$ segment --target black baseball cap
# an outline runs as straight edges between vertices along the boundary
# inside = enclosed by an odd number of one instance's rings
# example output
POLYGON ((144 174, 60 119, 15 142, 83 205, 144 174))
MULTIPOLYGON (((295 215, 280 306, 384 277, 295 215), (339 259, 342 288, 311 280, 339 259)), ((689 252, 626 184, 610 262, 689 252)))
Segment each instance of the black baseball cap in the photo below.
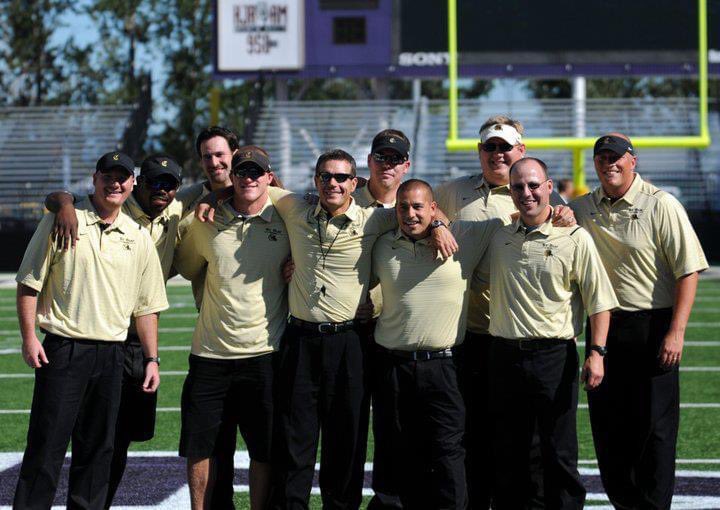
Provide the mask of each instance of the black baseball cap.
POLYGON ((271 171, 271 165, 268 157, 256 148, 246 148, 242 147, 233 155, 232 162, 232 170, 249 166, 255 166, 267 172, 271 171))
POLYGON ((114 168, 120 168, 130 174, 134 174, 135 165, 131 157, 121 152, 116 151, 107 153, 100 157, 96 164, 96 172, 102 172, 110 170, 114 168))
POLYGON ((155 178, 164 175, 172 176, 176 180, 178 184, 182 184, 182 169, 178 163, 173 159, 166 155, 156 154, 148 157, 144 160, 141 166, 140 175, 147 178, 155 178))
POLYGON ((409 149, 409 143, 404 139, 396 135, 380 133, 373 138, 371 152, 375 153, 384 149, 391 149, 396 151, 404 157, 408 157, 409 149))
POLYGON ((631 155, 635 155, 634 149, 629 141, 621 137, 612 135, 607 135, 599 138, 595 143, 593 153, 594 156, 604 150, 609 150, 621 156, 628 151, 631 155))

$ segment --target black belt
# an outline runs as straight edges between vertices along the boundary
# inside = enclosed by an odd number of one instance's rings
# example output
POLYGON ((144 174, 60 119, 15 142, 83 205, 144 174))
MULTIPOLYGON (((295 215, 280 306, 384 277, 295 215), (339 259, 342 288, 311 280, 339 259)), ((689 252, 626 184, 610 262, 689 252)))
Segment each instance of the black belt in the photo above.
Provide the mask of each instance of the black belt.
POLYGON ((572 340, 556 338, 514 339, 510 339, 499 337, 495 337, 500 341, 501 344, 521 350, 534 351, 552 348, 572 341, 572 340))
POLYGON ((288 321, 290 324, 304 330, 316 332, 323 334, 337 333, 353 329, 356 325, 355 321, 351 320, 342 322, 311 322, 300 319, 293 316, 289 316, 288 321))
POLYGON ((639 310, 631 311, 618 309, 611 311, 611 317, 618 319, 632 318, 636 317, 660 315, 670 313, 672 312, 672 308, 663 308, 659 309, 653 309, 639 310))
POLYGON ((388 349, 379 345, 378 346, 379 351, 385 354, 402 359, 417 361, 425 361, 435 359, 453 358, 453 350, 450 348, 432 351, 426 350, 411 351, 388 349))

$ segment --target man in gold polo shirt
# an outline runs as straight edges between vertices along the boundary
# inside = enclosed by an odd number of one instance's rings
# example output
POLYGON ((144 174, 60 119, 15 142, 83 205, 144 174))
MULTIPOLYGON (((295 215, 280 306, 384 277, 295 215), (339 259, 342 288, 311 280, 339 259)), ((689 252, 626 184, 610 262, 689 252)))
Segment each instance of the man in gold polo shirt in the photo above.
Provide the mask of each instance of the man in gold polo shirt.
POLYGON ((344 151, 338 149, 321 154, 316 164, 315 182, 320 198, 319 205, 310 205, 300 196, 273 189, 270 197, 287 226, 295 267, 289 289, 290 318, 280 351, 278 401, 278 481, 274 507, 279 508, 307 508, 311 488, 320 429, 323 437, 320 482, 324 508, 357 508, 361 500, 367 432, 365 346, 358 335, 354 319, 359 305, 364 301, 369 285, 372 246, 381 234, 394 228, 396 221, 394 211, 381 208, 360 208, 351 197, 357 183, 355 159, 344 151))
MULTIPOLYGON (((357 188, 353 195, 357 204, 362 207, 394 207, 398 188, 411 165, 410 156, 410 141, 402 131, 394 129, 384 129, 374 136, 367 159, 370 177, 365 186, 357 188)), ((388 443, 380 431, 374 430, 373 467, 372 488, 374 493, 367 510, 378 510, 388 508, 401 508, 401 504, 397 491, 396 474, 392 468, 392 445, 388 443)), ((369 300, 365 312, 373 314, 364 328, 371 343, 375 321, 382 308, 382 295, 380 286, 375 286, 369 293, 369 300)), ((372 400, 377 397, 373 393, 372 400)))
MULTIPOLYGON (((163 284, 169 277, 178 236, 178 228, 186 208, 181 201, 175 199, 177 190, 182 181, 182 169, 172 158, 164 154, 155 154, 147 157, 142 163, 137 183, 122 206, 122 211, 148 232, 156 247, 163 273, 163 284)), ((128 335, 123 348, 125 356, 121 397, 116 429, 106 507, 110 507, 125 470, 130 443, 146 441, 153 439, 156 419, 157 392, 149 393, 143 391, 144 369, 144 356, 133 320, 129 326, 128 335)), ((54 192, 46 197, 46 207, 55 214, 55 230, 58 234, 57 245, 64 247, 74 247, 62 233, 67 231, 78 232, 78 220, 74 204, 74 196, 67 192, 54 192)))
POLYGON ((673 196, 644 181, 636 171, 637 155, 628 137, 618 132, 599 137, 594 146, 594 162, 600 185, 595 191, 572 202, 578 221, 592 235, 619 301, 619 309, 612 313, 608 338, 608 355, 605 361, 606 376, 598 390, 588 395, 593 436, 603 485, 613 505, 618 508, 670 508, 674 486, 676 444, 679 421, 679 365, 682 355, 684 333, 694 300, 699 273, 708 267, 702 248, 683 207, 673 196))
MULTIPOLYGON (((464 339, 470 279, 492 236, 503 223, 498 219, 481 222, 454 222, 451 227, 459 245, 459 251, 447 261, 437 257, 428 242, 436 210, 430 186, 422 180, 412 179, 403 183, 398 190, 396 210, 399 228, 380 237, 373 250, 373 272, 382 289, 383 307, 375 329, 376 355, 373 361, 373 430, 386 441, 384 456, 374 458, 374 477, 393 473, 393 489, 399 493, 404 508, 429 508, 464 509, 466 504, 464 452, 462 442, 465 425, 465 410, 457 383, 455 347, 464 339)), ((377 483, 382 488, 386 480, 378 479, 377 483)))
POLYGON ((176 253, 175 266, 183 276, 191 280, 207 266, 207 272, 200 314, 193 338, 190 369, 183 391, 180 454, 188 459, 188 478, 193 509, 204 509, 211 499, 215 467, 211 461, 222 445, 217 442, 223 429, 239 427, 250 452, 250 495, 252 508, 265 508, 269 491, 271 435, 273 427, 273 352, 277 349, 286 325, 287 311, 286 285, 282 277, 282 266, 291 251, 285 225, 268 198, 268 185, 272 179, 270 163, 264 152, 254 147, 240 147, 232 161, 231 177, 234 191, 233 198, 219 205, 214 224, 195 221, 190 226, 176 253))
MULTIPOLYGON (((522 141, 524 127, 520 122, 503 115, 497 115, 487 119, 480 128, 480 142, 478 146, 481 173, 448 181, 435 188, 435 195, 438 205, 451 220, 480 221, 500 218, 506 225, 511 222, 511 216, 517 213, 509 188, 509 170, 511 165, 525 156, 526 148, 522 141)), ((476 288, 471 289, 466 338, 463 344, 463 366, 460 372, 460 385, 466 405, 467 423, 465 440, 467 452, 466 459, 469 505, 473 510, 490 509, 493 473, 488 414, 489 397, 488 392, 489 355, 492 338, 488 331, 489 325, 489 291, 487 285, 480 285, 476 288)), ((539 443, 535 436, 532 457, 532 480, 539 500, 542 492, 542 475, 539 463, 539 443)), ((573 225, 572 212, 568 207, 557 207, 555 211, 559 217, 556 221, 558 226, 573 225)), ((550 197, 551 206, 561 206, 566 203, 553 191, 550 197)))
POLYGON ((583 377, 589 390, 595 388, 602 379, 603 369, 602 358, 611 308, 617 307, 617 301, 591 238, 581 227, 556 227, 551 223, 552 211, 548 200, 553 187, 544 162, 534 158, 525 158, 513 164, 510 170, 510 191, 521 216, 517 221, 500 229, 494 237, 483 266, 489 274, 490 292, 490 332, 494 338, 490 351, 490 418, 494 424, 492 437, 495 472, 493 506, 501 510, 525 508, 532 496, 527 486, 520 481, 527 480, 529 452, 536 422, 540 440, 544 482, 544 503, 547 508, 567 509, 583 507, 585 493, 577 469, 577 446, 576 425, 578 357, 574 339, 581 334, 585 311, 589 315, 592 326, 591 351, 583 366, 583 377))
POLYGON ((52 215, 45 216, 31 240, 18 273, 18 309, 25 361, 37 371, 27 444, 14 501, 15 508, 49 508, 52 504, 67 446, 72 436, 72 458, 67 507, 102 509, 105 504, 122 381, 123 345, 131 318, 135 318, 146 361, 143 392, 154 392, 159 384, 157 357, 157 313, 168 308, 160 264, 149 235, 120 210, 132 190, 134 164, 128 156, 114 151, 99 159, 93 179, 94 193, 77 204, 79 226, 77 247, 69 251, 59 250, 50 239, 53 223, 52 215), (46 336, 42 345, 35 334, 36 312, 38 324, 46 336))

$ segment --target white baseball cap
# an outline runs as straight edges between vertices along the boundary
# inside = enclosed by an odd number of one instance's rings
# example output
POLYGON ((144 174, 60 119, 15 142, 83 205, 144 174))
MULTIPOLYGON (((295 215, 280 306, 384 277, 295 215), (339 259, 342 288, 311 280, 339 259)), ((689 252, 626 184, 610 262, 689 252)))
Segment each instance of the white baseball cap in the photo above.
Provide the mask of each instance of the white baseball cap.
POLYGON ((501 138, 511 145, 515 145, 521 143, 522 137, 520 133, 512 126, 504 124, 494 124, 480 131, 481 144, 492 138, 501 138))

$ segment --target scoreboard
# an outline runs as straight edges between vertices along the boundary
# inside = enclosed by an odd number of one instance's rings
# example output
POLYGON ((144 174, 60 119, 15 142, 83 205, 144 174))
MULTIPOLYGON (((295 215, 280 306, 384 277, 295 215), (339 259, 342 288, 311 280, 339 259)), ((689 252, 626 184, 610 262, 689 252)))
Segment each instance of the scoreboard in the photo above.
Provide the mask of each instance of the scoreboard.
MULTIPOLYGON (((590 75, 696 75, 698 38, 697 0, 547 0, 540 2, 513 0, 502 2, 483 0, 458 0, 458 44, 460 76, 502 77, 590 75)), ((215 0, 215 71, 217 75, 245 77, 263 72, 285 77, 422 77, 445 76, 447 72, 447 0, 215 0)), ((720 0, 707 0, 710 74, 720 75, 720 0)))

